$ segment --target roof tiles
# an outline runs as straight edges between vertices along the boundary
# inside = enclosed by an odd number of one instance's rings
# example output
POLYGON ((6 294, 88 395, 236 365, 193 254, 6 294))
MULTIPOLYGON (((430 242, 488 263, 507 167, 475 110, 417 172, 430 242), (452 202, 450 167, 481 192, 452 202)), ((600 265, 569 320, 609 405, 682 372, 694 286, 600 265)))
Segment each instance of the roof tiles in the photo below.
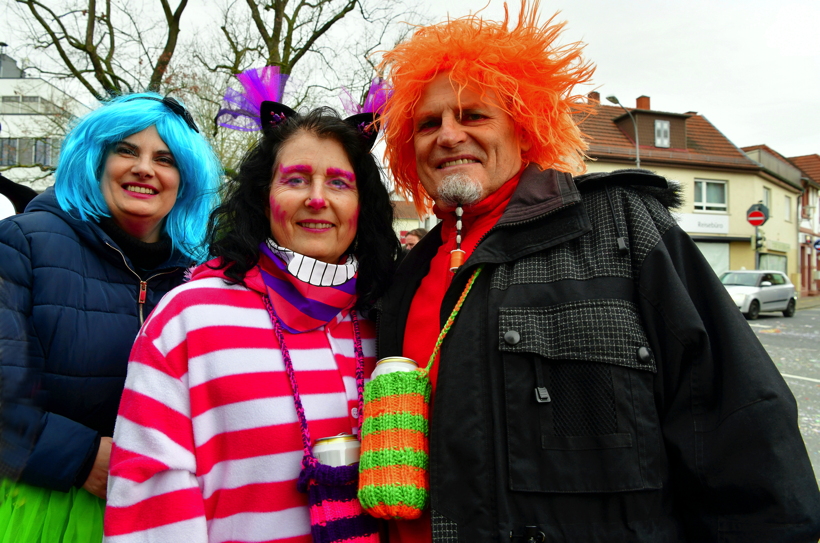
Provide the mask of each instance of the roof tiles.
MULTIPOLYGON (((666 149, 643 144, 639 146, 642 161, 654 163, 671 163, 708 166, 738 169, 759 169, 735 145, 702 115, 690 113, 685 121, 686 129, 686 149, 666 149)), ((622 107, 601 105, 595 108, 596 114, 588 115, 579 121, 579 126, 588 139, 590 147, 587 153, 591 158, 623 160, 634 160, 635 148, 631 139, 615 125, 615 120, 624 115, 622 107)), ((630 109, 634 115, 645 117, 656 115, 662 118, 669 115, 681 116, 679 114, 630 109)))
POLYGON ((820 183, 820 155, 816 154, 806 155, 795 157, 791 157, 789 160, 806 175, 812 180, 817 183, 820 183))

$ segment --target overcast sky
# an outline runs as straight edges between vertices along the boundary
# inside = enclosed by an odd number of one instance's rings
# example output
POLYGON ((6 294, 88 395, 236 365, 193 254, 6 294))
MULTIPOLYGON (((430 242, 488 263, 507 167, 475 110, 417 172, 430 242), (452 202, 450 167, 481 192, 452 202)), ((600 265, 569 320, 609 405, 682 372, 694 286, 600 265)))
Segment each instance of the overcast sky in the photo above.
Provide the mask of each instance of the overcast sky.
MULTIPOLYGON (((582 41, 586 43, 586 56, 598 66, 591 86, 579 90, 582 95, 597 89, 603 96, 616 95, 624 105, 634 107, 637 96, 648 95, 655 110, 679 113, 695 111, 704 116, 739 147, 764 143, 787 157, 820 153, 820 105, 816 102, 820 84, 820 0, 541 0, 542 21, 559 10, 558 20, 567 21, 563 42, 582 41)), ((483 13, 486 18, 499 19, 503 16, 503 0, 419 0, 432 21, 442 21, 448 14, 456 18, 489 3, 483 13)), ((512 16, 518 16, 519 0, 511 0, 512 16)), ((0 21, 0 28, 5 29, 10 21, 0 21)), ((0 5, 9 5, 13 0, 0 0, 0 5)), ((214 11, 199 9, 213 16, 214 11)))
MULTIPOLYGON (((586 56, 597 65, 592 85, 580 94, 597 89, 603 96, 616 95, 625 106, 634 107, 636 97, 648 95, 654 110, 682 113, 693 110, 704 116, 738 147, 765 144, 787 157, 820 153, 820 107, 817 97, 820 86, 820 6, 819 0, 621 0, 558 0, 541 2, 542 21, 560 9, 559 20, 568 22, 562 42, 580 41, 586 42, 586 56)), ((448 14, 457 17, 484 6, 482 0, 424 0, 434 21, 442 21, 448 14)), ((503 0, 491 0, 483 13, 487 18, 500 19, 503 15, 503 0)), ((511 0, 511 13, 517 17, 520 2, 511 0)))

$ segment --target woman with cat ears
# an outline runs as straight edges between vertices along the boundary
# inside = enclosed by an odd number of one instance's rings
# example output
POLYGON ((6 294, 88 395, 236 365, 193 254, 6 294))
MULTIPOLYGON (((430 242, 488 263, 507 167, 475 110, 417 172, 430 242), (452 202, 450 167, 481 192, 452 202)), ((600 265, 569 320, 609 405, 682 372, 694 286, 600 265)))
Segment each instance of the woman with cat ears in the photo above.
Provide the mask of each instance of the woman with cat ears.
POLYGON ((217 119, 221 126, 263 133, 229 183, 223 203, 212 213, 207 230, 212 260, 195 269, 190 282, 167 295, 142 330, 133 350, 115 435, 105 534, 121 542, 150 540, 198 542, 243 541, 378 541, 376 520, 364 514, 356 498, 358 466, 332 467, 318 462, 312 451, 317 439, 346 434, 354 442, 359 434, 363 381, 375 365, 375 328, 363 315, 387 287, 400 246, 392 229, 393 209, 378 166, 370 151, 378 131, 378 110, 388 90, 375 81, 365 109, 345 119, 327 107, 298 113, 279 102, 286 78, 274 66, 240 73, 243 91, 229 90, 217 119))

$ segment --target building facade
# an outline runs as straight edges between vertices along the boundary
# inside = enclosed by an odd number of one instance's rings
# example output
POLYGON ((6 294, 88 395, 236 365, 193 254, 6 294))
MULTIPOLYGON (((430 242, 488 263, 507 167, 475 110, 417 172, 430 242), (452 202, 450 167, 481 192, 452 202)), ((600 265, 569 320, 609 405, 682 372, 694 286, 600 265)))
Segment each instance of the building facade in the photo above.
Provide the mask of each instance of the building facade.
POLYGON ((578 121, 590 144, 587 165, 588 171, 593 172, 635 167, 639 155, 641 167, 680 183, 684 202, 676 217, 684 230, 689 233, 718 275, 730 269, 776 269, 786 272, 795 284, 799 284, 798 236, 797 208, 802 191, 798 170, 786 161, 781 167, 779 160, 764 164, 739 149, 703 116, 695 112, 675 113, 652 110, 649 96, 638 97, 635 108, 601 105, 599 92, 589 94, 589 103, 595 106, 594 113, 578 121), (763 202, 769 209, 769 219, 757 232, 764 240, 758 245, 754 228, 746 219, 750 206, 763 202))
POLYGON ((0 172, 13 181, 41 192, 53 183, 52 173, 56 165, 62 140, 72 119, 91 111, 88 107, 41 78, 27 78, 14 60, 4 53, 0 53, 0 172))
POLYGON ((797 219, 799 223, 798 243, 799 247, 800 271, 800 287, 801 295, 808 296, 820 295, 820 211, 817 207, 820 203, 820 155, 813 154, 789 158, 790 162, 800 169, 803 175, 802 180, 804 190, 799 203, 799 211, 797 219))

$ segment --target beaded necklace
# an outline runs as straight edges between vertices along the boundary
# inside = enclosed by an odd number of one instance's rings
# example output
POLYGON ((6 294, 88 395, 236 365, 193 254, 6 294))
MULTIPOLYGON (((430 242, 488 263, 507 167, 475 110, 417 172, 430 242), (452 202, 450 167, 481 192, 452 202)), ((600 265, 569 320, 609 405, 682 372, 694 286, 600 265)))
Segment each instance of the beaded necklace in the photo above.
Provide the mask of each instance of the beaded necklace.
MULTIPOLYGON (((301 428, 302 440, 305 456, 312 462, 317 461, 312 453, 310 433, 301 400, 291 358, 284 337, 283 327, 274 309, 269 297, 265 295, 264 300, 266 308, 272 322, 282 355, 286 371, 294 398, 294 402, 301 428)), ((360 431, 362 420, 363 406, 364 372, 364 358, 358 321, 355 310, 351 309, 350 315, 354 331, 354 346, 356 361, 356 383, 358 402, 357 425, 360 431)))

